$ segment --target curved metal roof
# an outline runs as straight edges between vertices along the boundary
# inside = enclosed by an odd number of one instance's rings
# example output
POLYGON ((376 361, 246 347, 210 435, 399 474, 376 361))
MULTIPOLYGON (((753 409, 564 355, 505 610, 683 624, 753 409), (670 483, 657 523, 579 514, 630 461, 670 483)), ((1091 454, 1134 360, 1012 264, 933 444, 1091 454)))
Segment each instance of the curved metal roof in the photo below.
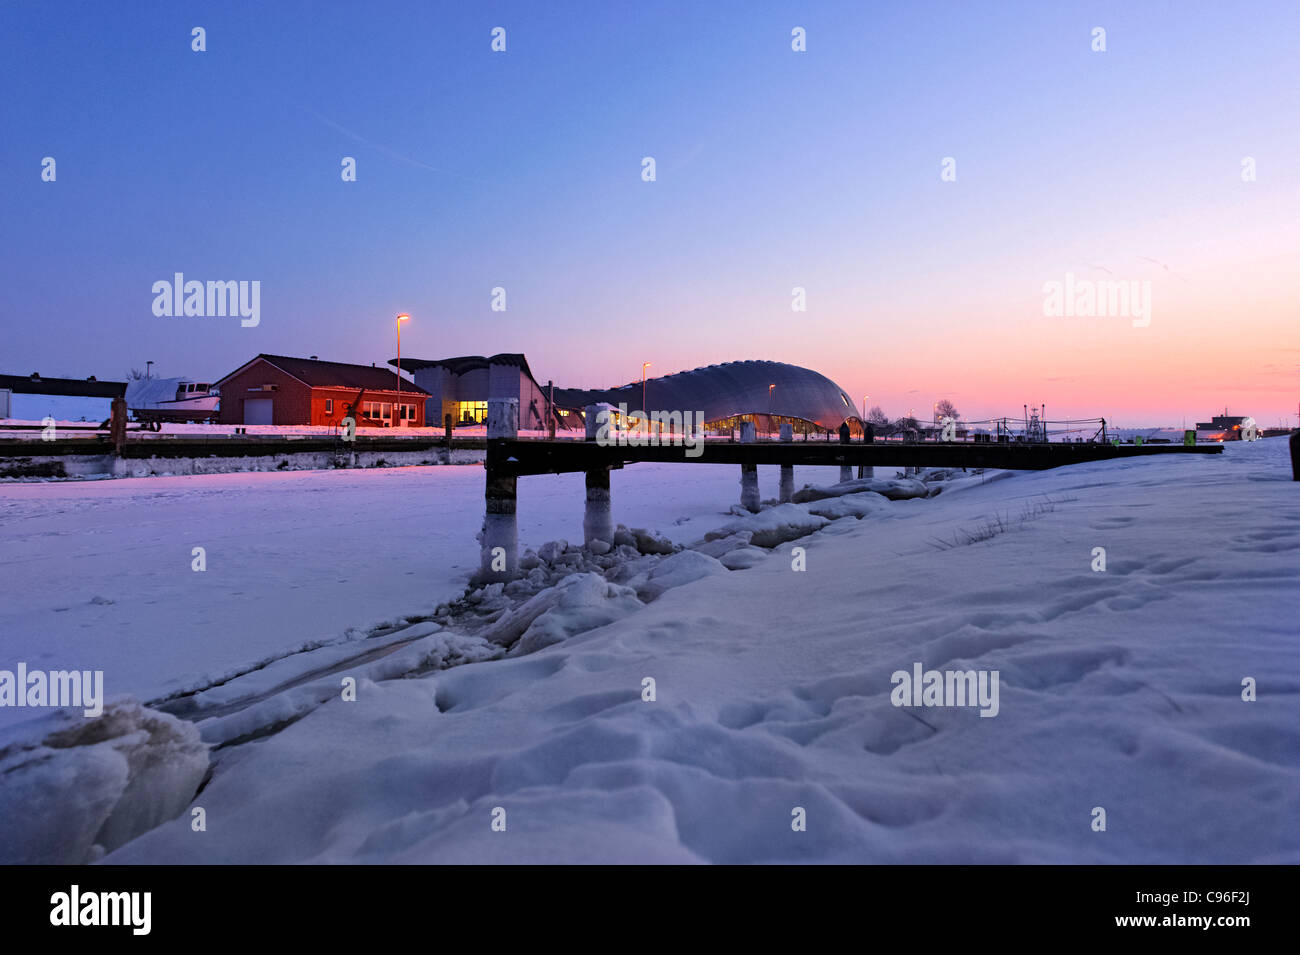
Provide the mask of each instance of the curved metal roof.
MULTIPOLYGON (((650 411, 703 411, 705 420, 712 421, 738 415, 771 414, 808 420, 824 428, 834 429, 847 419, 857 417, 854 407, 846 392, 830 379, 810 369, 780 362, 749 360, 711 365, 647 380, 644 399, 650 411), (769 399, 769 387, 776 386, 769 399)), ((614 389, 555 389, 555 401, 558 406, 580 409, 593 403, 627 404, 629 410, 640 410, 642 405, 642 383, 637 381, 614 389)))

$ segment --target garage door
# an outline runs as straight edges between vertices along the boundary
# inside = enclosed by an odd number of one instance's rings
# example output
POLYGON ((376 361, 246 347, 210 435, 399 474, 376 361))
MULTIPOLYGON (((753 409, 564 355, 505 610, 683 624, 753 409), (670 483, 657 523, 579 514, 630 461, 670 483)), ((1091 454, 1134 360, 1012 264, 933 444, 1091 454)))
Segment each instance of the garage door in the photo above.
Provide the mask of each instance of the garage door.
POLYGON ((244 399, 244 425, 271 425, 273 421, 273 399, 244 399))

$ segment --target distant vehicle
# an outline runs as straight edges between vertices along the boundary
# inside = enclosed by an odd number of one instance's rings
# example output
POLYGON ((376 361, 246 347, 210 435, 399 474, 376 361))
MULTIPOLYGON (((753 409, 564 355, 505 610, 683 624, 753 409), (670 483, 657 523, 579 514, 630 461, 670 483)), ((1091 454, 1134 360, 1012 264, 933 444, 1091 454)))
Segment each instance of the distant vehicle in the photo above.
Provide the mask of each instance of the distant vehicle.
POLYGON ((125 396, 129 412, 138 420, 152 425, 155 431, 164 422, 194 422, 215 420, 219 407, 219 393, 213 390, 210 383, 196 382, 187 378, 153 378, 133 381, 128 384, 125 396))

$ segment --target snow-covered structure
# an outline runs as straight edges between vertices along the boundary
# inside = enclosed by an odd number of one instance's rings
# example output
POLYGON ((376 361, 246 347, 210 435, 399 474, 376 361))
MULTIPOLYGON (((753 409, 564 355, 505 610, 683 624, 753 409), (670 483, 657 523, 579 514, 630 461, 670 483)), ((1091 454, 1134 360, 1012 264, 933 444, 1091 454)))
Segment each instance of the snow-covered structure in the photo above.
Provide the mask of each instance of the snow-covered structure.
POLYGON ((213 418, 218 411, 219 395, 210 384, 183 377, 171 378, 150 378, 135 380, 128 384, 125 395, 129 411, 137 418, 155 418, 159 420, 182 421, 203 420, 213 418))
POLYGON ((11 419, 39 421, 48 416, 58 421, 86 420, 97 422, 109 418, 113 399, 123 395, 128 385, 121 382, 99 381, 93 377, 87 379, 45 378, 34 372, 31 376, 0 375, 0 419, 11 419))

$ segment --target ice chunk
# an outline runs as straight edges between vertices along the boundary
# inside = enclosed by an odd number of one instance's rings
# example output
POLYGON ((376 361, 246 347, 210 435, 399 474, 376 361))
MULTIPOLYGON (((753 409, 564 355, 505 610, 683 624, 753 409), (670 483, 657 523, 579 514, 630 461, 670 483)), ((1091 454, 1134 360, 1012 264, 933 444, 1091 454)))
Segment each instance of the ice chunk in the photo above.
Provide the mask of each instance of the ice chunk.
POLYGON ((562 540, 545 542, 538 550, 537 555, 540 560, 544 563, 554 565, 566 551, 568 547, 567 541, 562 540))
POLYGON ((511 650, 512 655, 528 654, 561 641, 572 635, 601 627, 640 609, 644 606, 631 588, 610 583, 595 573, 583 573, 568 576, 555 587, 556 598, 549 608, 534 619, 511 650))
POLYGON ((193 797, 208 768, 208 750, 194 724, 147 708, 130 697, 110 701, 101 716, 93 719, 63 711, 12 727, 0 741, 0 864, 83 864, 181 813, 193 797))
POLYGON ((656 598, 669 589, 680 586, 710 575, 726 573, 726 568, 716 559, 692 550, 684 550, 661 561, 652 568, 644 579, 634 582, 638 595, 647 602, 656 598))
POLYGON ((692 549, 711 557, 720 558, 725 554, 733 550, 750 544, 754 532, 746 530, 727 536, 704 541, 691 545, 692 549))
POLYGON ((720 539, 746 531, 751 532, 751 543, 756 546, 770 548, 786 542, 810 535, 830 523, 826 518, 811 514, 804 508, 791 504, 783 504, 728 523, 706 535, 706 541, 720 539))
POLYGON ((758 547, 750 546, 742 546, 725 554, 719 559, 721 564, 729 570, 743 570, 754 566, 770 556, 771 552, 758 547))
POLYGON ((868 491, 877 493, 891 500, 903 500, 926 497, 930 490, 920 481, 909 478, 881 479, 871 478, 862 478, 839 483, 831 486, 806 486, 792 495, 792 503, 799 504, 868 491))
POLYGON ((873 514, 888 510, 890 501, 878 492, 860 492, 839 497, 823 499, 806 505, 807 512, 833 521, 845 517, 863 518, 873 514))
POLYGON ((636 549, 642 554, 657 554, 666 555, 674 553, 676 548, 672 541, 658 533, 649 531, 643 528, 633 528, 631 532, 634 536, 636 549))

